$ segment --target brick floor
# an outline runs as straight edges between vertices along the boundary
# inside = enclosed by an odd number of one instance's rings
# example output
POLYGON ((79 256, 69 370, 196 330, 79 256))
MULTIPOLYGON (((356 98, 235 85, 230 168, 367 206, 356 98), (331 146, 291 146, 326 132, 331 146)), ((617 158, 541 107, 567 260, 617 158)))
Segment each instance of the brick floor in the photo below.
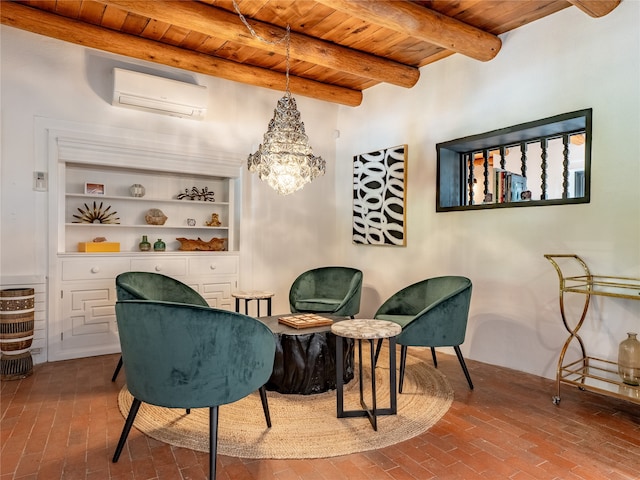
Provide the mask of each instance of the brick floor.
MULTIPOLYGON (((439 354, 439 368, 448 378, 455 391, 455 399, 448 413, 427 432, 404 442, 383 449, 327 459, 297 460, 262 460, 218 456, 218 480, 393 480, 464 479, 565 480, 640 479, 640 406, 563 386, 561 405, 552 405, 555 382, 512 370, 472 361, 467 362, 476 389, 471 392, 454 355, 439 354)), ((117 405, 117 395, 126 378, 123 370, 115 384, 110 381, 118 354, 37 365, 32 376, 18 381, 1 382, 0 480, 155 480, 206 479, 208 472, 208 454, 168 445, 147 437, 133 428, 118 464, 112 464, 111 459, 124 422, 117 405)), ((430 364, 430 353, 425 349, 419 355, 430 364)))

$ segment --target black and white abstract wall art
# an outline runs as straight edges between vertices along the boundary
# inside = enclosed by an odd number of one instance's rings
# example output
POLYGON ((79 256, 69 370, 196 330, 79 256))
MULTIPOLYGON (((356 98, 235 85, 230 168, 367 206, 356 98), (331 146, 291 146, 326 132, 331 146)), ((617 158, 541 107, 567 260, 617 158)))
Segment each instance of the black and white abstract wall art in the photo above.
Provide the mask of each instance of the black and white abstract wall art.
POLYGON ((369 245, 406 246, 406 202, 407 144, 354 156, 353 181, 353 244, 369 245))

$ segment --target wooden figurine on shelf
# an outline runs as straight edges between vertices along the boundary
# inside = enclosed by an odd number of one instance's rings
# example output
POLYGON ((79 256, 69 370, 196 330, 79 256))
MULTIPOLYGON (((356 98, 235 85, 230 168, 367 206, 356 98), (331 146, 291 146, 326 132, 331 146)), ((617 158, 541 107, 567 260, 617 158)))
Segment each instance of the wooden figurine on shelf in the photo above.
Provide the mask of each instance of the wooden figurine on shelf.
POLYGON ((222 224, 219 219, 219 217, 217 213, 213 213, 211 216, 211 220, 206 222, 205 221, 206 226, 210 226, 217 227, 222 225, 222 224))

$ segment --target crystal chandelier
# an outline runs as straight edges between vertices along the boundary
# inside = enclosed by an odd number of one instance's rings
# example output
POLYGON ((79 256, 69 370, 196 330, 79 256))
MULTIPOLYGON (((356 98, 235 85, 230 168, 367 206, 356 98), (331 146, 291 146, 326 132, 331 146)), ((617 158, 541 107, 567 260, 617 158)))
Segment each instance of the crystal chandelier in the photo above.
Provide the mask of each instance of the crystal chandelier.
POLYGON ((308 143, 308 138, 295 101, 288 90, 285 95, 279 100, 267 130, 263 137, 263 142, 255 153, 248 155, 248 168, 250 172, 257 173, 260 179, 266 182, 280 194, 287 195, 297 191, 317 177, 325 174, 326 164, 321 157, 313 155, 312 149, 308 143))
POLYGON ((319 156, 315 156, 308 142, 308 137, 294 98, 292 97, 289 87, 290 53, 290 28, 288 24, 285 37, 278 42, 272 42, 260 37, 248 23, 233 1, 238 14, 243 22, 254 36, 267 43, 279 43, 284 40, 286 44, 286 87, 285 94, 277 103, 273 116, 263 137, 263 141, 256 152, 248 156, 248 170, 253 173, 257 173, 259 178, 267 183, 280 194, 287 195, 299 190, 318 176, 324 175, 326 168, 326 161, 319 156))

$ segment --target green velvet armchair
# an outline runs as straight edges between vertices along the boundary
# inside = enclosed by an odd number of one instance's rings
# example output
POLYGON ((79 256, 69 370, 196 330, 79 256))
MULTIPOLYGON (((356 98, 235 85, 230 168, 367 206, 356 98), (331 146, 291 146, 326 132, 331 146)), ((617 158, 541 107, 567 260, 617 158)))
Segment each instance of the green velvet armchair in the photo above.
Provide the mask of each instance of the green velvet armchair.
POLYGON ((138 300, 118 301, 115 306, 123 358, 127 369, 127 388, 134 398, 113 457, 114 464, 118 460, 142 402, 169 408, 210 408, 210 479, 216 478, 217 441, 219 406, 234 402, 248 395, 266 383, 272 373, 275 353, 275 340, 272 332, 260 321, 242 314, 204 307, 184 304, 138 300))
POLYGON ((322 313, 340 316, 348 316, 352 318, 359 312, 360 304, 363 274, 360 270, 347 267, 332 266, 313 269, 303 273, 295 279, 290 289, 289 296, 290 309, 292 313, 322 313))
POLYGON ((208 306, 207 301, 197 292, 187 285, 171 277, 162 274, 150 272, 141 272, 133 271, 119 274, 116 278, 116 287, 118 300, 141 299, 173 302, 204 306, 208 306))
MULTIPOLYGON (((397 338, 397 343, 401 345, 401 354, 399 392, 402 392, 408 346, 417 346, 430 347, 434 364, 437 368, 437 361, 435 347, 453 346, 470 388, 474 387, 459 346, 464 342, 471 298, 472 284, 468 278, 459 276, 443 276, 424 280, 406 287, 396 293, 383 303, 374 316, 374 318, 398 323, 403 329, 397 338)), ((381 344, 379 341, 378 352, 381 344)))
MULTIPOLYGON (((187 285, 174 278, 159 273, 131 271, 120 274, 116 277, 116 291, 118 301, 131 300, 147 300, 180 303, 208 307, 207 301, 197 292, 187 285)), ((271 422, 266 391, 266 387, 262 385, 259 390, 267 426, 271 428, 271 422)), ((112 377, 112 381, 115 381, 123 364, 123 359, 121 355, 112 377)))
MULTIPOLYGON (((164 301, 204 306, 208 306, 206 300, 197 292, 187 285, 171 277, 161 274, 150 272, 141 272, 133 271, 120 274, 116 277, 116 293, 118 301, 134 299, 164 301)), ((121 356, 112 376, 112 381, 115 382, 123 363, 121 356)))

